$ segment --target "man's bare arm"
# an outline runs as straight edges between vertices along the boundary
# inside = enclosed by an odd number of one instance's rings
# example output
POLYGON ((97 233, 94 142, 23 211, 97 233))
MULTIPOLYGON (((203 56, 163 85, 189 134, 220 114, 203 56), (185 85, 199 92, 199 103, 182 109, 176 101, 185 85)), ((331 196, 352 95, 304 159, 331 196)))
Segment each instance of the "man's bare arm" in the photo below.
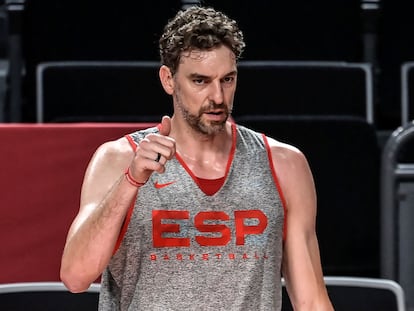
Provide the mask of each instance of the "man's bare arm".
POLYGON ((324 282, 320 259, 318 243, 315 230, 316 218, 316 196, 313 178, 305 156, 297 149, 291 146, 279 143, 271 140, 272 156, 286 202, 287 214, 287 232, 284 243, 284 252, 282 265, 283 273, 290 299, 295 310, 333 310, 324 282))
POLYGON ((127 179, 124 173, 128 167, 130 175, 134 180, 144 183, 154 171, 161 173, 165 170, 164 164, 175 155, 175 141, 168 136, 171 126, 171 121, 169 117, 163 117, 162 126, 159 134, 150 134, 141 141, 135 153, 126 138, 122 138, 116 141, 106 143, 99 147, 92 158, 87 168, 82 186, 80 208, 78 213, 69 230, 62 258, 60 275, 67 288, 73 292, 81 292, 86 290, 100 275, 108 264, 111 258, 128 210, 134 202, 139 191, 139 187, 127 179))
POLYGON ((104 144, 95 152, 87 169, 82 187, 80 209, 69 230, 61 264, 61 279, 69 289, 74 292, 85 291, 93 281, 97 279, 109 262, 125 216, 137 193, 138 188, 131 185, 124 178, 123 173, 133 159, 134 153, 125 138, 117 141, 104 144))

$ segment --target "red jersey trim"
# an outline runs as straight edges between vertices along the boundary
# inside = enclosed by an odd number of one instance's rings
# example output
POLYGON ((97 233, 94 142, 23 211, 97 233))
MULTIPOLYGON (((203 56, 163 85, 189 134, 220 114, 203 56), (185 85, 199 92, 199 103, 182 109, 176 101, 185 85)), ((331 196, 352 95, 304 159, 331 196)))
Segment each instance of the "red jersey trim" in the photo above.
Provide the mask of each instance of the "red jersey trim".
POLYGON ((215 179, 206 179, 197 177, 197 181, 204 193, 210 196, 215 194, 222 186, 223 185, 225 180, 225 176, 215 179))
POLYGON ((227 163, 226 165, 225 174, 222 178, 222 183, 220 187, 217 187, 217 191, 213 193, 209 192, 209 191, 200 180, 191 170, 184 161, 178 153, 174 154, 179 162, 192 178, 201 190, 207 195, 215 195, 213 194, 220 190, 226 179, 232 163, 234 158, 236 148, 237 136, 236 130, 236 126, 233 122, 231 125, 232 137, 232 145, 227 163))
POLYGON ((125 135, 126 140, 127 139, 131 146, 133 150, 133 151, 137 151, 137 145, 131 136, 132 135, 127 134, 129 135, 125 135))
POLYGON ((117 241, 114 248, 113 254, 117 253, 116 252, 119 248, 122 242, 128 228, 128 226, 130 222, 134 208, 135 202, 137 200, 133 200, 133 201, 130 207, 129 208, 123 224, 120 231, 117 241))
MULTIPOLYGON (((128 210, 127 214, 125 218, 122 226, 117 240, 113 251, 114 255, 119 248, 126 233, 129 224, 131 219, 135 204, 136 198, 132 201, 131 205, 128 210)), ((125 135, 125 136, 134 152, 137 150, 137 146, 131 135, 125 135)))
POLYGON ((285 240, 287 232, 287 219, 288 215, 287 211, 286 202, 279 181, 274 165, 268 140, 264 133, 262 136, 265 144, 269 160, 269 163, 275 183, 281 199, 284 213, 283 234, 283 240, 285 240))

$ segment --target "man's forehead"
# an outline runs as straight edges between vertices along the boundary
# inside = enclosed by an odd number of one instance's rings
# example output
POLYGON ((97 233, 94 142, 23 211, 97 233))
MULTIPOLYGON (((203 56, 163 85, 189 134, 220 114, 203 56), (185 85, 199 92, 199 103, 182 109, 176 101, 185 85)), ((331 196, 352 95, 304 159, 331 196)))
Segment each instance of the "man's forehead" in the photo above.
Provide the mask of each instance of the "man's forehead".
MULTIPOLYGON (((193 49, 181 52, 180 63, 181 64, 187 60, 198 62, 202 62, 203 61, 211 58, 216 57, 216 52, 222 49, 218 47, 206 50, 194 49, 193 49)), ((233 60, 231 61, 236 61, 236 57, 234 53, 229 49, 225 47, 226 51, 223 53, 228 53, 229 59, 233 60)))

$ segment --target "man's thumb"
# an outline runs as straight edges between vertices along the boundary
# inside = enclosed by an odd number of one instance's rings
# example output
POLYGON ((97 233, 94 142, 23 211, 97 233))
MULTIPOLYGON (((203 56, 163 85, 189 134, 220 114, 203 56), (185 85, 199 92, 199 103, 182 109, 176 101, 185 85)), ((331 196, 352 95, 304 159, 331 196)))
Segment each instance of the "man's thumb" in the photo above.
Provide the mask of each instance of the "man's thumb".
POLYGON ((161 135, 168 136, 171 130, 171 118, 168 116, 163 116, 161 123, 161 126, 159 131, 161 135))

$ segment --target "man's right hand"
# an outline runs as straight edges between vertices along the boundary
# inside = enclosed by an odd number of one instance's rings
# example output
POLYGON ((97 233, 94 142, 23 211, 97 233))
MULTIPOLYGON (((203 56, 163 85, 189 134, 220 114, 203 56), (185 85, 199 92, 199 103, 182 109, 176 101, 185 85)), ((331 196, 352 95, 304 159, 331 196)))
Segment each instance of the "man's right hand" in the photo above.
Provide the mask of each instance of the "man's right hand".
POLYGON ((149 134, 139 143, 134 157, 130 165, 129 170, 131 175, 136 181, 144 183, 148 180, 151 174, 155 171, 162 174, 165 170, 165 163, 173 157, 176 151, 176 144, 174 139, 168 136, 171 130, 171 118, 168 116, 163 116, 161 123, 159 134, 149 134))

